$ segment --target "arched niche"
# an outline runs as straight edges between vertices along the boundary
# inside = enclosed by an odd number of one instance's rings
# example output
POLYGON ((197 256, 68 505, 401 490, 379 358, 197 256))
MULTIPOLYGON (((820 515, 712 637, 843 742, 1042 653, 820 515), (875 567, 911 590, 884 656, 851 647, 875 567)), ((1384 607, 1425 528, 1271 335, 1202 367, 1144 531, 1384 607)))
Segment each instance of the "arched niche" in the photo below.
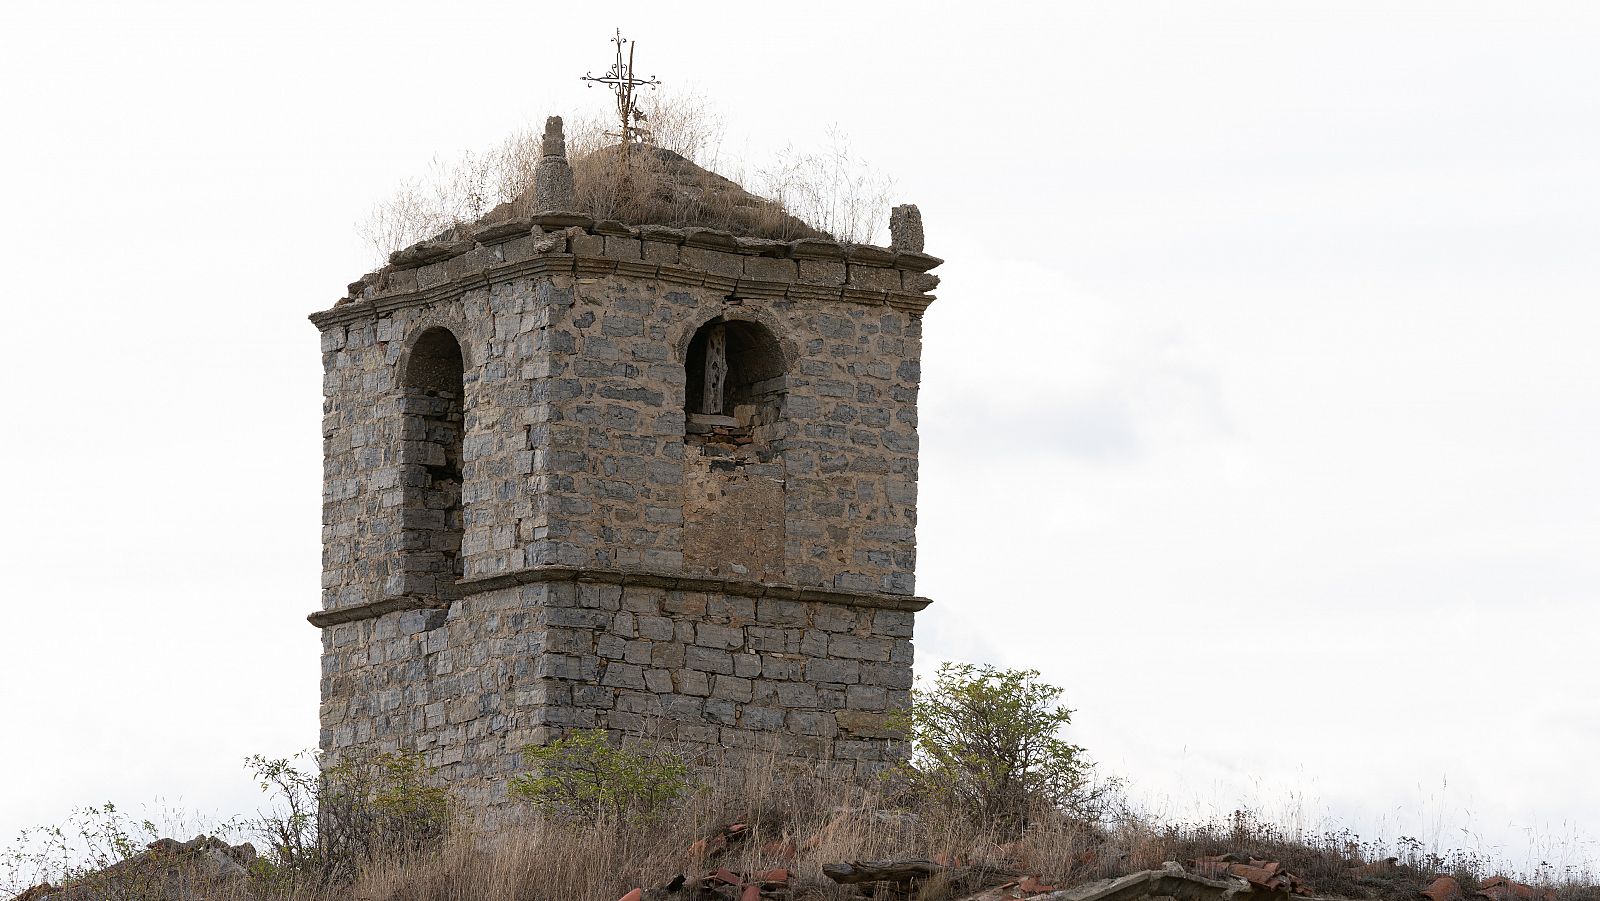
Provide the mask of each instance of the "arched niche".
POLYGON ((784 464, 779 437, 787 390, 787 359, 779 339, 763 324, 748 320, 719 317, 702 325, 692 336, 685 351, 685 440, 689 450, 684 459, 682 551, 686 570, 733 578, 782 579, 787 535, 784 464))
POLYGON ((685 354, 685 397, 686 439, 692 442, 723 442, 737 445, 766 444, 772 428, 781 418, 783 397, 787 389, 786 360, 781 344, 768 328, 758 322, 718 317, 702 325, 691 338, 685 354))
POLYGON ((447 596, 463 573, 461 555, 463 527, 462 480, 465 415, 464 360, 460 344, 452 332, 444 327, 431 327, 418 334, 405 357, 400 376, 400 410, 402 417, 400 460, 403 501, 401 512, 401 557, 403 593, 431 597, 447 596))

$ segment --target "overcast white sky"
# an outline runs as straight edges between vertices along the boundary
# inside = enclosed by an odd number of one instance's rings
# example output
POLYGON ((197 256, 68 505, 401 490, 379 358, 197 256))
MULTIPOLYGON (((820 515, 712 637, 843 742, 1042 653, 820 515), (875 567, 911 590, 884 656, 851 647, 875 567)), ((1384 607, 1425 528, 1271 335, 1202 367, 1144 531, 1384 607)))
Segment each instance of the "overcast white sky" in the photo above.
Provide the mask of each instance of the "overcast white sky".
POLYGON ((819 144, 834 123, 924 211, 930 251, 949 260, 926 326, 919 590, 936 601, 918 623, 919 664, 954 658, 1036 668, 1067 689, 1078 740, 1140 797, 1181 817, 1223 813, 1242 802, 1313 824, 1499 851, 1516 864, 1600 854, 1600 654, 1600 311, 1600 4, 1547 2, 1162 2, 749 4, 15 3, 0 7, 0 232, 5 332, 4 648, 0 662, 0 838, 89 802, 167 800, 222 815, 256 805, 241 759, 315 744, 319 637, 302 618, 318 604, 320 362, 309 312, 327 307, 369 264, 353 224, 403 179, 552 114, 604 114, 608 97, 576 80, 608 63, 614 25, 639 40, 639 69, 702 92, 728 120, 728 149, 819 144))

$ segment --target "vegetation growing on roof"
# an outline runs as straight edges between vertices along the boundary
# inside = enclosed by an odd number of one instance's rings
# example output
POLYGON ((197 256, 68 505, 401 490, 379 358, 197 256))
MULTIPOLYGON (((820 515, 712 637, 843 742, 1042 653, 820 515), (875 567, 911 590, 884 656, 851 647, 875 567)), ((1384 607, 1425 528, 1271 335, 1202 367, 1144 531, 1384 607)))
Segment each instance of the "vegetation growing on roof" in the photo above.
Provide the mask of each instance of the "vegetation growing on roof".
MULTIPOLYGON (((624 156, 599 121, 578 121, 568 131, 568 153, 575 179, 578 213, 633 225, 696 226, 720 229, 741 236, 788 240, 813 236, 870 244, 886 226, 892 181, 860 160, 837 129, 829 133, 826 148, 810 152, 788 147, 767 164, 753 167, 720 156, 723 126, 701 97, 661 92, 649 104, 650 140, 624 156), (733 171, 735 179, 716 174, 714 167, 733 171)), ((423 240, 453 234, 457 229, 528 215, 535 167, 541 155, 541 130, 530 126, 488 151, 466 154, 451 163, 436 158, 425 176, 402 183, 393 196, 377 204, 357 230, 383 262, 392 253, 423 240)))

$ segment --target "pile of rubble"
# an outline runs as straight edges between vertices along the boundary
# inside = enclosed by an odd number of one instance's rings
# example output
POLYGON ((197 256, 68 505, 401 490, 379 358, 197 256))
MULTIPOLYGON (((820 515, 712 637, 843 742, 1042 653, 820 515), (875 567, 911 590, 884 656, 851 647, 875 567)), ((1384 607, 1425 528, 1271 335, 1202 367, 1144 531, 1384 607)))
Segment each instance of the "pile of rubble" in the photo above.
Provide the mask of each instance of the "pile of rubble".
POLYGON ((101 901, 108 898, 141 897, 179 900, 201 898, 246 879, 257 853, 249 842, 234 846, 212 836, 198 836, 187 843, 164 837, 148 844, 146 850, 127 859, 58 887, 47 883, 34 886, 18 895, 13 901, 101 901))
MULTIPOLYGON (((1027 858, 1021 845, 992 846, 984 862, 971 862, 950 856, 822 863, 821 874, 835 885, 879 901, 1138 901, 1336 901, 1335 896, 1318 896, 1314 886, 1274 861, 1250 855, 1222 854, 1163 864, 1161 868, 1061 887, 1016 862, 1027 858)), ((631 889, 620 901, 793 901, 839 894, 796 882, 797 859, 817 857, 842 820, 837 820, 800 842, 788 837, 753 847, 753 831, 747 823, 730 823, 687 847, 683 871, 663 885, 631 889), (765 862, 762 868, 744 870, 729 862, 736 859, 765 862)), ((41 884, 18 895, 13 901, 97 901, 118 896, 187 901, 237 894, 257 857, 251 844, 234 845, 202 835, 186 843, 162 838, 134 857, 61 886, 41 884)), ((1418 892, 1416 881, 1406 882, 1395 858, 1345 869, 1349 889, 1375 888, 1386 899, 1412 895, 1419 901, 1557 901, 1554 890, 1496 877, 1485 879, 1470 893, 1451 875, 1436 875, 1418 892)), ((1061 862, 1068 873, 1095 867, 1094 852, 1061 862)))
MULTIPOLYGON (((1548 887, 1536 887, 1497 876, 1482 881, 1477 891, 1470 896, 1472 900, 1485 899, 1489 901, 1556 901, 1556 891, 1548 887)), ((1438 875, 1419 893, 1431 901, 1468 901, 1468 897, 1457 879, 1448 875, 1438 875)))
MULTIPOLYGON (((1288 897, 1278 891, 1257 892, 1247 880, 1231 877, 1216 879, 1191 873, 1174 862, 1162 868, 1089 883, 1064 890, 1044 882, 1040 876, 992 865, 969 865, 925 859, 905 859, 884 861, 856 861, 823 865, 823 874, 835 883, 857 887, 870 897, 898 901, 957 898, 961 901, 1130 901, 1150 897, 1189 901, 1223 901, 1288 897)), ((782 868, 756 874, 738 873, 720 867, 695 878, 679 875, 665 885, 649 890, 634 888, 619 901, 665 901, 668 897, 701 901, 753 901, 794 898, 791 869, 782 868)))
MULTIPOLYGON (((822 874, 837 885, 854 887, 866 897, 896 901, 1131 901, 1148 898, 1164 901, 1341 901, 1335 896, 1318 896, 1308 882, 1284 869, 1280 862, 1247 855, 1224 854, 1166 863, 1160 868, 1063 887, 1047 883, 1042 874, 991 862, 971 863, 947 856, 822 864, 822 874)), ((763 845, 755 859, 783 861, 782 867, 756 872, 739 872, 717 864, 716 860, 734 849, 751 835, 748 824, 734 823, 690 845, 685 856, 691 870, 654 889, 634 888, 620 901, 789 901, 809 895, 794 884, 795 857, 815 849, 826 836, 821 834, 801 843, 788 839, 763 845)), ((1437 874, 1416 897, 1418 901, 1556 901, 1555 892, 1499 877, 1486 878, 1470 896, 1455 877, 1437 874)), ((1381 879, 1396 872, 1397 864, 1393 858, 1349 868, 1346 875, 1358 881, 1381 879)), ((994 848, 1002 862, 1020 857, 1018 846, 994 848)))

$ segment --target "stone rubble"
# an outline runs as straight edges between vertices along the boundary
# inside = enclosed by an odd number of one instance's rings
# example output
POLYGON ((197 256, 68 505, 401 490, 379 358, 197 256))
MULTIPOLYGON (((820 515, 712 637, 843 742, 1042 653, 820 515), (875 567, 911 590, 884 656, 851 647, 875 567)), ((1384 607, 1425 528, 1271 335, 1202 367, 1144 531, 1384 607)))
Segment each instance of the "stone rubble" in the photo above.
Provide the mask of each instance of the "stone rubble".
POLYGON ((215 837, 201 835, 185 843, 165 837, 150 843, 146 850, 128 859, 59 887, 46 884, 37 885, 18 895, 14 901, 102 901, 109 898, 138 897, 158 901, 202 901, 219 890, 236 886, 248 877, 250 868, 256 859, 256 851, 249 842, 233 846, 215 837))

